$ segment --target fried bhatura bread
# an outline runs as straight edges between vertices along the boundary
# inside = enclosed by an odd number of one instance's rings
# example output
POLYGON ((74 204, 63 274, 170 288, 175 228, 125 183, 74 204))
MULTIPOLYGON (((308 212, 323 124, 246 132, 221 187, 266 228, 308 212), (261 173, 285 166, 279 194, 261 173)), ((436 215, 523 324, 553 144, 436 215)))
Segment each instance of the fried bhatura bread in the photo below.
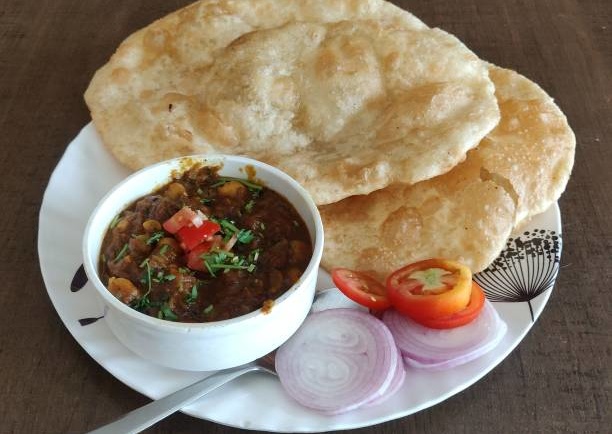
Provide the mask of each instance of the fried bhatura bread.
POLYGON ((366 194, 397 182, 412 184, 445 173, 459 163, 499 121, 499 112, 486 66, 456 38, 441 30, 428 28, 407 12, 380 1, 274 1, 238 1, 205 1, 176 12, 129 37, 93 79, 85 95, 95 125, 111 152, 124 164, 135 169, 170 157, 198 153, 223 153, 247 155, 272 164, 288 172, 308 190, 318 204, 331 203, 355 194, 366 194))
POLYGON ((542 212, 559 199, 568 182, 574 162, 576 142, 574 134, 564 114, 549 95, 535 83, 513 71, 497 67, 490 66, 490 76, 496 86, 496 94, 502 115, 500 123, 479 145, 471 154, 470 158, 477 159, 484 170, 483 177, 494 177, 496 182, 502 183, 515 199, 517 203, 515 226, 532 216, 542 212))
POLYGON ((501 110, 501 122, 475 149, 469 152, 466 161, 444 175, 413 185, 394 185, 367 195, 355 196, 320 208, 326 233, 322 265, 326 268, 341 267, 369 271, 381 278, 405 264, 431 257, 447 257, 463 262, 475 272, 483 270, 501 252, 514 226, 528 217, 544 210, 557 200, 565 188, 574 161, 575 139, 564 115, 549 96, 534 83, 513 71, 491 66, 491 77, 496 86, 496 93, 501 110))

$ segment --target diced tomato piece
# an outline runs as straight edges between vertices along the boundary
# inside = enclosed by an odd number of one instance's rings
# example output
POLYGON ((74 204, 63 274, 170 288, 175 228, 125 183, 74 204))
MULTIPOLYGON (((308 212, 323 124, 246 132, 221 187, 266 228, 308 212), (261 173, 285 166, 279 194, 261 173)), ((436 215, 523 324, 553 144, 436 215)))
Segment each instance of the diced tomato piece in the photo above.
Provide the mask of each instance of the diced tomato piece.
POLYGON ((187 254, 187 267, 193 270, 202 271, 206 271, 206 268, 202 259, 200 256, 210 251, 212 247, 213 242, 206 242, 197 246, 187 254))
MULTIPOLYGON (((182 228, 186 226, 192 225, 196 222, 201 222, 201 217, 189 207, 186 206, 182 208, 171 217, 163 223, 163 228, 168 232, 172 234, 176 233, 182 228)), ((199 224, 194 225, 199 226, 199 224)))
POLYGON ((203 242, 210 240, 221 228, 220 225, 207 219, 200 227, 190 226, 185 226, 179 229, 176 235, 182 248, 187 251, 190 251, 203 242))
POLYGON ((187 255, 187 267, 193 270, 200 271, 208 271, 201 256, 206 253, 219 247, 222 241, 222 237, 219 235, 215 235, 208 241, 206 241, 193 248, 187 255))

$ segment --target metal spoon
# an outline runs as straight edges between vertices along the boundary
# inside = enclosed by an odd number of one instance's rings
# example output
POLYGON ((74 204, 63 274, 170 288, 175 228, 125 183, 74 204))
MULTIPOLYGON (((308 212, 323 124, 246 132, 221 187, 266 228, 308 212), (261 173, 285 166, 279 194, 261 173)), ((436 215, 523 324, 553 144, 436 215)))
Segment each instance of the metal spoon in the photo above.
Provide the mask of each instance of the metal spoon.
POLYGON ((270 353, 254 362, 236 367, 219 371, 204 379, 130 412, 110 423, 90 432, 94 434, 107 434, 138 433, 210 392, 232 380, 248 372, 261 371, 276 375, 274 367, 274 353, 270 353))

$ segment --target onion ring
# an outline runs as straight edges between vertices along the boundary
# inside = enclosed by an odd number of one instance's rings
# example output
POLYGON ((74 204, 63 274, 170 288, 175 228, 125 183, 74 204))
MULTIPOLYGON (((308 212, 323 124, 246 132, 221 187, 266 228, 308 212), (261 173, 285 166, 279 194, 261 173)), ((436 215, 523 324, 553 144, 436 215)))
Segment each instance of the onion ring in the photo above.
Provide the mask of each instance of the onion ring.
POLYGON ((352 410, 383 395, 392 384, 397 367, 398 351, 390 331, 380 320, 365 312, 354 309, 330 309, 310 314, 295 334, 276 351, 276 369, 280 380, 286 392, 299 403, 309 408, 328 414, 338 414, 352 410))
POLYGON ((465 325, 451 329, 434 329, 425 327, 394 310, 387 310, 383 316, 383 321, 389 328, 400 350, 407 365, 415 368, 431 370, 439 370, 451 368, 471 361, 483 355, 491 350, 501 341, 507 330, 507 325, 499 316, 489 301, 485 301, 485 305, 480 315, 473 321, 465 325))
POLYGON ((406 375, 406 371, 404 365, 404 361, 400 351, 398 351, 398 354, 396 366, 396 370, 390 385, 388 386, 387 390, 383 391, 380 396, 376 397, 364 404, 364 407, 368 407, 377 405, 382 403, 392 396, 400 389, 404 382, 406 375))

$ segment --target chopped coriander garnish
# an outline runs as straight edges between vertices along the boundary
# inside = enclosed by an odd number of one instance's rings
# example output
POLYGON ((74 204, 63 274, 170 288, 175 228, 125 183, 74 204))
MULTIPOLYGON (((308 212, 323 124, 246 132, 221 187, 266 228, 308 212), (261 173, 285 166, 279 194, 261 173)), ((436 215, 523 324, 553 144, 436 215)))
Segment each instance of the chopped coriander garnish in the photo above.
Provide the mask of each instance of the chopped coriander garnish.
POLYGON ((244 179, 231 177, 218 177, 218 182, 214 183, 210 188, 215 188, 225 184, 226 183, 232 181, 236 181, 241 183, 247 187, 251 192, 260 192, 264 187, 255 183, 244 179))
POLYGON ((206 267, 208 271, 212 277, 216 277, 216 275, 210 265, 206 260, 204 260, 204 264, 206 267))
POLYGON ((145 296, 149 294, 151 290, 151 270, 149 262, 147 261, 145 265, 146 265, 146 276, 147 292, 146 292, 145 296))
POLYGON ((160 270, 159 270, 152 279, 152 281, 157 283, 161 283, 161 280, 162 282, 164 276, 164 272, 160 270))
POLYGON ((150 258, 148 258, 144 259, 139 265, 139 268, 143 268, 147 263, 148 265, 149 259, 150 258))
POLYGON ((223 229, 232 233, 236 233, 240 231, 240 229, 235 226, 230 220, 224 219, 220 219, 219 222, 223 229))
POLYGON ((200 201, 202 204, 208 204, 212 202, 212 199, 208 198, 201 198, 200 201))
POLYGON ((174 313, 168 305, 169 304, 165 303, 160 307, 160 312, 162 313, 163 319, 174 321, 178 320, 178 316, 174 313))
POLYGON ((147 290, 145 294, 139 299, 132 303, 132 307, 140 311, 141 311, 151 306, 151 302, 148 297, 148 296, 151 291, 151 271, 150 266, 148 260, 143 261, 146 267, 146 272, 141 280, 141 282, 147 285, 147 290))
POLYGON ((234 222, 227 219, 210 219, 217 222, 221 226, 224 233, 224 241, 229 240, 235 233, 238 241, 244 244, 248 244, 253 240, 254 236, 251 230, 239 229, 234 223, 234 222))
POLYGON ((185 299, 186 303, 190 304, 194 303, 197 299, 198 297, 198 293, 197 284, 194 284, 192 287, 190 292, 185 299))
POLYGON ((213 309, 214 307, 211 303, 210 305, 206 307, 203 311, 204 314, 209 314, 213 309))
POLYGON ((132 307, 137 310, 142 311, 150 307, 151 303, 148 297, 149 296, 144 296, 132 302, 131 307, 132 307))
POLYGON ((165 233, 162 231, 156 231, 158 232, 154 232, 147 240, 146 243, 147 245, 151 245, 155 243, 162 238, 163 238, 165 233))
POLYGON ((215 268, 228 270, 235 269, 246 269, 249 267, 245 265, 235 264, 216 264, 211 267, 215 268))
POLYGON ((143 261, 143 263, 142 263, 146 268, 140 280, 140 282, 147 286, 150 291, 151 285, 151 271, 150 266, 148 261, 143 261))
POLYGON ((116 257, 114 258, 114 262, 118 262, 127 254, 128 248, 129 248, 128 243, 125 243, 118 253, 116 257))
POLYGON ((250 273, 251 273, 256 269, 256 265, 252 263, 247 267, 247 271, 250 273))
POLYGON ((244 257, 236 256, 230 252, 222 251, 213 251, 200 256, 211 276, 216 277, 215 271, 219 270, 223 270, 226 272, 232 269, 238 269, 249 270, 250 265, 244 257))
POLYGON ((247 244, 254 240, 254 236, 251 230, 246 230, 242 229, 238 232, 237 237, 238 241, 244 244, 247 244))
POLYGON ((191 270, 189 268, 185 267, 179 267, 178 269, 179 273, 184 274, 191 274, 191 270))
POLYGON ((120 214, 117 214, 113 219, 110 224, 110 229, 112 229, 116 227, 118 223, 121 219, 120 214))
MULTIPOLYGON (((219 182, 225 183, 231 181, 237 181, 241 183, 246 186, 249 190, 254 191, 259 191, 263 189, 263 186, 260 185, 250 181, 244 179, 231 177, 218 177, 219 181, 217 184, 219 184, 219 182)), ((214 184, 213 187, 215 186, 214 184)))
POLYGON ((228 258, 232 258, 236 255, 230 252, 220 250, 216 250, 200 255, 200 258, 209 263, 214 264, 222 263, 228 258))
POLYGON ((158 283, 162 283, 165 281, 170 281, 175 280, 176 276, 172 274, 165 274, 164 270, 159 270, 152 279, 152 281, 158 283))
POLYGON ((255 201, 252 199, 246 203, 246 204, 244 208, 247 213, 251 213, 255 204, 255 201))
POLYGON ((169 248, 169 245, 167 244, 165 244, 160 248, 159 253, 163 257, 169 248))
POLYGON ((257 261, 261 250, 259 249, 255 249, 251 251, 248 256, 247 261, 253 263, 257 261))

